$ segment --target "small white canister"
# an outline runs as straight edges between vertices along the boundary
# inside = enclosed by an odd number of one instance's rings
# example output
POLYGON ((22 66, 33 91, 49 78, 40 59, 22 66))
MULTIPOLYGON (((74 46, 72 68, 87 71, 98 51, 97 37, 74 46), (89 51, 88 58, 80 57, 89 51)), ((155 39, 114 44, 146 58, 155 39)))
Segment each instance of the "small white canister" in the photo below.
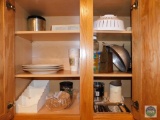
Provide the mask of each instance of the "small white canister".
POLYGON ((109 101, 114 103, 117 102, 123 102, 122 95, 122 85, 121 81, 117 81, 119 80, 110 82, 110 90, 109 101))
POLYGON ((70 70, 73 71, 79 71, 79 62, 80 54, 80 50, 76 48, 73 48, 69 49, 69 56, 70 70))

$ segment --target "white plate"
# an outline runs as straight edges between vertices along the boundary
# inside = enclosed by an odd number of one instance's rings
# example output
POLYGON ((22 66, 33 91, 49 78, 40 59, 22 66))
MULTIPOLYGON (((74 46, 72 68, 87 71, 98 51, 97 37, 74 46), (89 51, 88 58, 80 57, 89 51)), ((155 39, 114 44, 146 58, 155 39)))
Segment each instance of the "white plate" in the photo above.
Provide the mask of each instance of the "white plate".
POLYGON ((58 71, 60 70, 58 69, 55 70, 51 69, 24 69, 22 70, 27 71, 33 74, 52 74, 57 72, 58 71))
POLYGON ((45 71, 58 70, 62 70, 64 68, 62 67, 56 67, 52 68, 23 68, 23 70, 25 70, 26 72, 26 70, 39 71, 45 71))
POLYGON ((40 71, 38 72, 34 71, 36 72, 31 72, 29 73, 36 74, 53 74, 58 72, 56 71, 40 71))
POLYGON ((45 69, 50 68, 59 68, 64 66, 61 64, 32 64, 30 65, 22 65, 23 68, 34 68, 34 69, 38 68, 42 69, 47 68, 45 69))

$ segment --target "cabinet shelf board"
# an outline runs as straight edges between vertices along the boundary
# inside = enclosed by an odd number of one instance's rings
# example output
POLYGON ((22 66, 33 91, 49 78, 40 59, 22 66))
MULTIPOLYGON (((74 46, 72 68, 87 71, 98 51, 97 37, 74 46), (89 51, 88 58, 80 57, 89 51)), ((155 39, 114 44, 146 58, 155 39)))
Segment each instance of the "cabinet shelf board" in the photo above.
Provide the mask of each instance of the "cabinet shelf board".
POLYGON ((80 120, 79 105, 79 101, 77 98, 72 105, 70 107, 63 110, 57 111, 51 111, 46 108, 45 106, 45 104, 42 108, 38 113, 29 114, 28 112, 27 114, 25 113, 26 114, 21 113, 21 114, 19 113, 15 115, 15 120, 21 120, 21 119, 26 117, 26 115, 28 119, 24 119, 26 120, 30 120, 29 118, 43 119, 47 119, 47 120, 51 119, 64 120, 80 120))
POLYGON ((62 31, 63 30, 59 31, 17 31, 16 30, 15 35, 23 38, 26 39, 33 41, 69 41, 73 40, 76 41, 80 39, 80 31, 76 30, 62 31))
POLYGON ((95 72, 94 77, 132 77, 132 73, 118 72, 114 71, 116 72, 110 73, 96 73, 95 72))
POLYGON ((125 31, 127 30, 121 31, 116 30, 118 31, 114 30, 110 31, 112 30, 94 30, 94 33, 108 33, 121 34, 132 34, 132 31, 125 31))
POLYGON ((55 74, 32 74, 25 72, 27 73, 23 73, 15 75, 15 77, 20 78, 18 77, 22 78, 35 77, 42 77, 40 78, 47 77, 80 77, 79 73, 75 72, 72 72, 68 70, 63 70, 65 71, 60 71, 55 74))
POLYGON ((107 119, 112 120, 133 120, 133 115, 130 113, 95 113, 93 117, 94 120, 109 120, 107 119))

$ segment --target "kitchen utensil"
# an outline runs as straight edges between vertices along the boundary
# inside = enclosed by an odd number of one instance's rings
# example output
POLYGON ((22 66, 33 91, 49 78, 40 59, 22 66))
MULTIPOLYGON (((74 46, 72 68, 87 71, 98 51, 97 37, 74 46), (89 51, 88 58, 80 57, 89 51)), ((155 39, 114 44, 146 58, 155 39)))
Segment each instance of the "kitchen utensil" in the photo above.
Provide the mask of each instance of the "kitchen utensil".
POLYGON ((28 28, 29 31, 42 31, 46 30, 46 22, 45 18, 44 18, 40 16, 32 15, 34 16, 28 16, 27 20, 28 28))
POLYGON ((58 71, 63 69, 63 65, 59 64, 32 64, 28 65, 22 65, 23 70, 26 71, 27 71, 33 74, 51 74, 59 72, 58 71))
POLYGON ((124 47, 125 46, 114 45, 110 45, 111 51, 113 54, 113 62, 116 67, 121 71, 123 72, 127 72, 130 65, 131 60, 130 62, 130 56, 128 52, 124 47))

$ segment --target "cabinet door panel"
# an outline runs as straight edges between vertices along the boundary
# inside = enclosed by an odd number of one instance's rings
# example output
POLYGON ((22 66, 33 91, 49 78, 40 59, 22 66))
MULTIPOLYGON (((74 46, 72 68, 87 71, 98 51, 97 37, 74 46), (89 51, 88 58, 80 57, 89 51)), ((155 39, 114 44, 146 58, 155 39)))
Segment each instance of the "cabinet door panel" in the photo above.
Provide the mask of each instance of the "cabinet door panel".
MULTIPOLYGON (((4 106, 5 106, 4 102, 5 104, 4 100, 5 102, 5 95, 4 91, 5 93, 4 89, 5 85, 4 84, 5 80, 4 82, 4 58, 3 60, 4 56, 4 39, 3 41, 4 37, 4 34, 1 33, 5 33, 3 31, 3 27, 0 27, 0 32, 2 35, 0 37, 0 118, 4 115, 5 111, 4 106)), ((3 7, 3 2, 4 4, 3 0, 1 0, 0 3, 0 18, 3 18, 3 10, 4 12, 3 7)), ((0 19, 0 26, 3 26, 3 19, 0 19)))
MULTIPOLYGON (((0 27, 0 49, 0 119, 3 120, 8 120, 13 118, 13 108, 12 106, 9 110, 7 107, 7 106, 9 103, 13 103, 14 99, 14 86, 15 88, 14 79, 14 10, 10 9, 7 9, 6 4, 6 0, 1 0, 0 3, 0 27)), ((7 1, 14 5, 14 0, 7 1)))
POLYGON ((141 38, 143 42, 142 61, 142 99, 141 110, 142 108, 141 114, 141 118, 142 120, 145 119, 145 115, 146 111, 145 110, 145 106, 157 106, 157 118, 160 118, 160 114, 159 110, 160 106, 160 95, 159 97, 160 82, 159 77, 160 79, 160 15, 159 17, 160 9, 160 1, 158 0, 141 0, 140 3, 140 13, 141 33, 141 38))
MULTIPOLYGON (((138 9, 136 10, 132 10, 132 17, 133 37, 132 49, 133 53, 133 101, 138 100, 139 104, 139 112, 134 109, 133 110, 134 117, 139 120, 142 120, 147 119, 145 108, 147 106, 157 106, 157 109, 160 107, 160 101, 159 92, 160 80, 159 82, 160 74, 160 44, 160 16, 158 15, 160 12, 160 1, 158 0, 138 0, 138 9)), ((160 114, 157 110, 157 117, 155 118, 160 118, 160 114)), ((149 116, 152 117, 154 116, 149 116)))

